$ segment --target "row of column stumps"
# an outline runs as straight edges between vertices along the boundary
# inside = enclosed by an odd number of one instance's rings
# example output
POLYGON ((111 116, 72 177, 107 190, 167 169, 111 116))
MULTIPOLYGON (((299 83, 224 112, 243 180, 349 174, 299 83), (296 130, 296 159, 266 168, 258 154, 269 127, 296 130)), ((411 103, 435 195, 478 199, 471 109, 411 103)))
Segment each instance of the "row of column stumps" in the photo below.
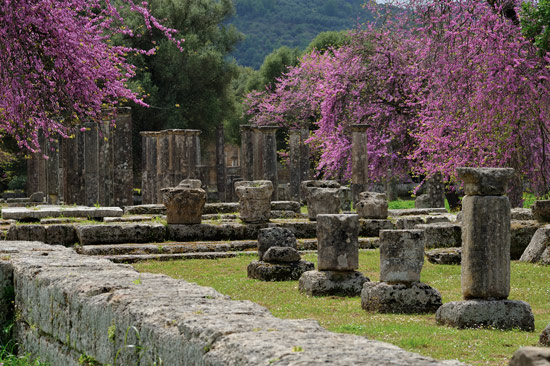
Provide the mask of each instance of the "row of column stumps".
POLYGON ((114 128, 109 119, 110 115, 106 112, 104 119, 101 123, 87 122, 75 127, 75 134, 70 138, 64 138, 50 139, 40 138, 42 153, 32 155, 27 164, 27 191, 29 195, 36 192, 45 192, 49 203, 57 204, 62 196, 64 204, 74 204, 91 206, 98 204, 105 206, 125 206, 133 204, 133 167, 132 144, 132 122, 130 108, 118 108, 114 128), (49 159, 43 158, 44 153, 49 159))
POLYGON ((197 178, 198 174, 197 167, 200 166, 200 142, 199 137, 201 130, 179 129, 171 129, 173 130, 153 131, 145 131, 140 133, 142 137, 142 162, 143 166, 142 175, 142 198, 144 204, 162 203, 162 196, 161 189, 176 186, 183 180, 197 178))

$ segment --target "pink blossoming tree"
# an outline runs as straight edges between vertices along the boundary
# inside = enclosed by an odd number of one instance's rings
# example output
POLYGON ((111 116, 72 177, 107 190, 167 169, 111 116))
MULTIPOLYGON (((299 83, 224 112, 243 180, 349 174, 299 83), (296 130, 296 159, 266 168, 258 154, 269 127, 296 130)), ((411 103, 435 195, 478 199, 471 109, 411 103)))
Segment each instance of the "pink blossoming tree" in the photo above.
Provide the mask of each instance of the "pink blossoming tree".
POLYGON ((132 30, 126 27, 123 15, 132 12, 140 14, 144 22, 143 26, 149 29, 155 28, 163 32, 170 39, 178 44, 184 40, 176 40, 176 32, 163 26, 150 14, 145 2, 137 4, 130 0, 117 1, 107 0, 2 0, 0 4, 0 139, 5 136, 13 136, 20 147, 33 151, 39 150, 38 132, 42 131, 47 137, 57 134, 67 136, 71 126, 84 119, 99 120, 102 108, 116 106, 123 98, 143 105, 140 96, 129 90, 125 82, 134 75, 134 67, 126 62, 126 55, 130 52, 153 53, 155 48, 147 51, 114 46, 109 38, 118 33, 132 35, 132 30))
POLYGON ((437 1, 412 1, 403 6, 406 11, 381 14, 378 27, 370 26, 354 34, 352 44, 324 54, 314 53, 304 56, 300 65, 290 70, 273 89, 249 96, 249 106, 254 122, 262 124, 275 122, 293 128, 302 123, 313 123, 317 128, 308 142, 320 150, 319 172, 325 176, 350 178, 350 124, 368 123, 370 173, 374 181, 384 179, 389 169, 395 174, 416 174, 428 177, 440 172, 447 181, 456 181, 455 169, 459 166, 510 166, 516 169, 519 179, 527 180, 536 193, 543 194, 550 190, 549 140, 550 116, 550 60, 546 54, 541 56, 536 47, 522 35, 518 22, 506 16, 511 9, 475 0, 441 0, 437 1))

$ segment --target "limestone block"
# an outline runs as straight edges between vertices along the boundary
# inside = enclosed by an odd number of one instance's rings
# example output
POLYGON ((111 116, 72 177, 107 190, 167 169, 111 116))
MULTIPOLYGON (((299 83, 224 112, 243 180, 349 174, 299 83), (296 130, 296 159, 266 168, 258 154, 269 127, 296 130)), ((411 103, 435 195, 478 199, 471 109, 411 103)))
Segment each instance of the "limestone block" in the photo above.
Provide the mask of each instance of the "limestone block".
POLYGON ((431 201, 429 196, 427 195, 429 194, 420 194, 422 195, 418 195, 415 200, 415 208, 430 208, 431 204, 431 201))
POLYGON ((331 180, 308 180, 302 182, 301 189, 305 197, 308 209, 308 216, 310 220, 315 221, 318 214, 335 214, 339 213, 341 208, 340 185, 338 182, 331 180))
POLYGON ((76 225, 76 231, 80 245, 100 244, 135 243, 160 242, 165 242, 166 228, 161 224, 107 224, 103 225, 76 225))
POLYGON ((542 332, 539 339, 540 344, 544 345, 545 346, 550 346, 550 324, 545 327, 545 328, 542 332))
POLYGON ((182 187, 193 188, 197 189, 202 187, 202 183, 200 180, 196 179, 183 179, 178 185, 178 187, 182 187))
POLYGON ((263 257, 263 261, 270 263, 287 263, 299 261, 301 258, 296 248, 288 247, 271 246, 265 253, 263 257))
POLYGON ((424 246, 428 249, 437 248, 460 247, 462 242, 462 234, 461 225, 459 224, 448 222, 439 222, 441 223, 421 224, 415 226, 416 229, 424 230, 424 246))
POLYGON ((426 284, 419 282, 414 282, 408 285, 402 284, 390 284, 383 282, 366 282, 363 287, 361 294, 361 305, 364 310, 385 313, 399 313, 404 314, 427 313, 435 313, 442 304, 440 292, 426 284))
POLYGON ((497 196, 506 194, 509 180, 514 176, 514 169, 510 168, 483 168, 461 167, 456 169, 459 177, 464 183, 464 193, 469 196, 497 196))
POLYGON ((533 204, 532 209, 533 215, 536 220, 543 223, 547 223, 550 222, 550 200, 538 200, 533 204))
POLYGON ((359 296, 361 292, 364 283, 370 280, 361 273, 357 271, 327 271, 313 270, 304 273, 299 280, 299 291, 310 296, 330 296, 334 295, 345 296, 359 296))
POLYGON ((386 199, 386 195, 384 193, 370 192, 362 192, 359 196, 359 201, 356 205, 356 210, 359 217, 369 219, 386 219, 388 215, 388 203, 386 199))
POLYGON ((54 225, 45 226, 46 236, 45 242, 49 244, 62 245, 67 246, 71 246, 78 242, 78 239, 74 225, 66 224, 58 224, 54 225))
POLYGON ((444 324, 459 328, 493 327, 502 330, 518 328, 524 331, 534 331, 534 317, 530 305, 524 301, 501 300, 466 300, 446 303, 440 307, 436 314, 436 320, 438 324, 444 324))
POLYGON ((206 202, 206 192, 200 188, 189 188, 185 186, 180 186, 173 188, 165 188, 161 190, 163 197, 164 205, 166 206, 167 222, 169 224, 199 224, 201 220, 203 208, 206 202))
POLYGON ((448 214, 448 211, 444 208, 416 208, 412 209, 394 209, 388 210, 388 215, 393 217, 397 217, 417 215, 421 215, 444 214, 448 214))
POLYGON ((260 181, 241 181, 235 183, 235 192, 239 198, 240 208, 240 217, 243 222, 252 223, 259 223, 269 221, 271 214, 271 198, 273 191, 273 185, 271 181, 262 180, 260 181))
POLYGON ((314 264, 306 261, 297 261, 289 263, 269 263, 262 261, 252 261, 247 268, 247 274, 249 278, 265 281, 285 281, 298 280, 305 272, 314 270, 314 264))
POLYGON ((46 195, 42 192, 36 192, 30 195, 32 196, 29 197, 29 201, 33 203, 40 203, 44 202, 45 196, 46 195))
POLYGON ((46 242, 46 231, 44 226, 40 225, 10 225, 6 237, 7 240, 32 241, 46 242))
POLYGON ((527 347, 523 347, 517 350, 510 361, 509 366, 550 366, 550 349, 546 348, 538 347, 533 347, 529 346, 527 347))
POLYGON ((538 229, 544 226, 544 225, 534 220, 521 220, 523 221, 515 220, 511 220, 511 234, 510 257, 511 260, 519 260, 529 245, 531 241, 538 229))
POLYGON ((392 230, 396 228, 394 223, 390 220, 386 219, 360 219, 360 228, 359 235, 367 237, 378 237, 381 230, 392 230))
POLYGON ((322 214, 317 216, 318 263, 318 270, 347 271, 358 269, 358 242, 359 220, 357 215, 322 214))
POLYGON ((507 196, 464 196, 462 203, 462 254, 461 283, 464 299, 504 299, 508 297, 510 289, 510 206, 507 196))
POLYGON ((280 247, 288 247, 297 249, 296 238, 292 231, 286 228, 278 227, 273 227, 271 228, 265 228, 259 230, 258 239, 258 251, 259 259, 262 260, 265 254, 268 249, 275 246, 280 247))
POLYGON ((545 225, 537 230, 529 243, 528 247, 525 250, 520 259, 520 261, 525 262, 536 263, 541 261, 544 253, 546 252, 550 246, 550 225, 545 225))
POLYGON ((351 211, 351 204, 353 200, 352 194, 352 190, 348 187, 340 187, 340 191, 341 209, 343 211, 351 211))
POLYGON ((390 283, 411 283, 420 281, 420 273, 423 266, 424 258, 424 233, 420 230, 384 230, 380 232, 380 281, 390 283))
POLYGON ((124 207, 124 214, 127 215, 162 215, 166 214, 166 206, 163 204, 143 204, 145 205, 128 206, 124 207))
POLYGON ((300 213, 301 206, 299 202, 295 201, 272 201, 271 204, 271 210, 274 211, 292 211, 296 213, 300 213))
POLYGON ((532 209, 526 208, 512 208, 511 211, 511 220, 518 220, 522 221, 531 220, 535 220, 534 215, 532 209))
POLYGON ((425 255, 429 262, 434 264, 453 265, 461 265, 461 248, 436 248, 438 249, 433 249, 425 252, 425 255))

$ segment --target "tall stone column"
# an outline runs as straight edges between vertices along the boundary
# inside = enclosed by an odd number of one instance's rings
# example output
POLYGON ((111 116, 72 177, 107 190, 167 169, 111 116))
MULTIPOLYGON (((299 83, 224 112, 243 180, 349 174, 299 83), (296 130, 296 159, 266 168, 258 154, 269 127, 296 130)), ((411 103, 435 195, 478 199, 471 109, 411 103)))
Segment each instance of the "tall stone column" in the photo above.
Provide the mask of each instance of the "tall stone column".
POLYGON ((462 328, 467 327, 489 326, 501 329, 517 328, 528 330, 534 330, 534 318, 530 307, 526 302, 506 300, 510 291, 510 203, 505 195, 508 182, 513 176, 515 170, 508 168, 457 168, 457 174, 464 182, 464 191, 466 195, 462 202, 462 245, 461 284, 464 301, 447 303, 437 311, 436 320, 440 323, 448 324, 462 328))
POLYGON ((304 196, 301 191, 301 182, 309 179, 309 148, 305 143, 305 139, 309 138, 309 130, 305 129, 300 130, 290 130, 289 133, 290 173, 290 191, 291 199, 300 202, 304 196))
POLYGON ((272 200, 277 200, 278 194, 277 152, 276 139, 276 132, 278 128, 274 126, 261 126, 257 127, 253 127, 254 134, 253 153, 254 170, 253 172, 254 180, 270 180, 273 184, 273 193, 272 200))
POLYGON ((84 170, 85 192, 85 205, 89 206, 93 206, 98 203, 99 195, 99 175, 98 132, 98 125, 94 122, 88 122, 83 124, 84 129, 83 133, 84 141, 84 170))
POLYGON ((60 192, 59 187, 60 178, 59 174, 60 164, 60 147, 59 140, 55 139, 45 141, 45 149, 44 153, 49 157, 45 162, 45 176, 46 190, 44 191, 48 203, 57 204, 58 202, 60 192))
POLYGON ((64 168, 63 173, 63 196, 66 204, 73 204, 82 203, 85 196, 84 169, 84 153, 82 147, 84 143, 83 134, 77 127, 74 134, 69 138, 62 140, 62 163, 64 168))
POLYGON ((253 171, 254 167, 253 162, 253 131, 251 125, 240 125, 241 141, 241 173, 244 181, 252 181, 254 177, 253 176, 253 171))
POLYGON ((220 123, 217 128, 216 133, 216 169, 217 185, 218 197, 221 202, 226 202, 228 197, 226 195, 226 173, 225 150, 225 142, 223 124, 220 123))
POLYGON ((156 138, 154 132, 140 132, 142 140, 142 173, 141 177, 142 181, 141 188, 142 200, 143 204, 150 204, 154 202, 153 198, 155 190, 156 162, 156 138))
POLYGON ((112 203, 110 205, 121 207, 133 204, 133 190, 134 184, 133 180, 132 131, 132 121, 130 108, 119 108, 116 120, 116 127, 112 135, 112 148, 113 156, 112 163, 114 172, 113 177, 112 203))
POLYGON ((369 191, 367 186, 369 175, 367 145, 367 136, 366 132, 368 128, 368 124, 351 125, 352 137, 352 184, 351 186, 354 205, 359 201, 359 193, 369 191))

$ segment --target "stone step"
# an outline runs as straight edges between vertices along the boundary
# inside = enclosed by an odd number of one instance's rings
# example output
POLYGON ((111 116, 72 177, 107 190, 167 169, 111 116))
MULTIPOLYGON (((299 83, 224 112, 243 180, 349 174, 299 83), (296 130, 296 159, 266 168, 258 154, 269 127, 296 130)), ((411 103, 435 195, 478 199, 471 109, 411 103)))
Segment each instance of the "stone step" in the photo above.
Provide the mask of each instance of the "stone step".
MULTIPOLYGON (((242 241, 228 241, 206 242, 180 243, 182 242, 155 243, 141 244, 89 245, 76 247, 76 250, 79 254, 100 256, 139 255, 161 255, 210 252, 236 252, 257 251, 257 241, 253 240, 244 240, 242 241)), ((316 250, 317 246, 317 239, 299 239, 297 242, 298 250, 305 251, 316 250)), ((373 249, 379 247, 378 238, 359 238, 359 245, 360 249, 373 249)))
POLYGON ((102 258, 110 260, 115 263, 134 263, 142 261, 154 260, 159 261, 164 261, 188 259, 211 259, 232 258, 243 253, 231 252, 205 252, 201 253, 188 253, 166 254, 159 254, 137 255, 117 255, 103 256, 102 258))

